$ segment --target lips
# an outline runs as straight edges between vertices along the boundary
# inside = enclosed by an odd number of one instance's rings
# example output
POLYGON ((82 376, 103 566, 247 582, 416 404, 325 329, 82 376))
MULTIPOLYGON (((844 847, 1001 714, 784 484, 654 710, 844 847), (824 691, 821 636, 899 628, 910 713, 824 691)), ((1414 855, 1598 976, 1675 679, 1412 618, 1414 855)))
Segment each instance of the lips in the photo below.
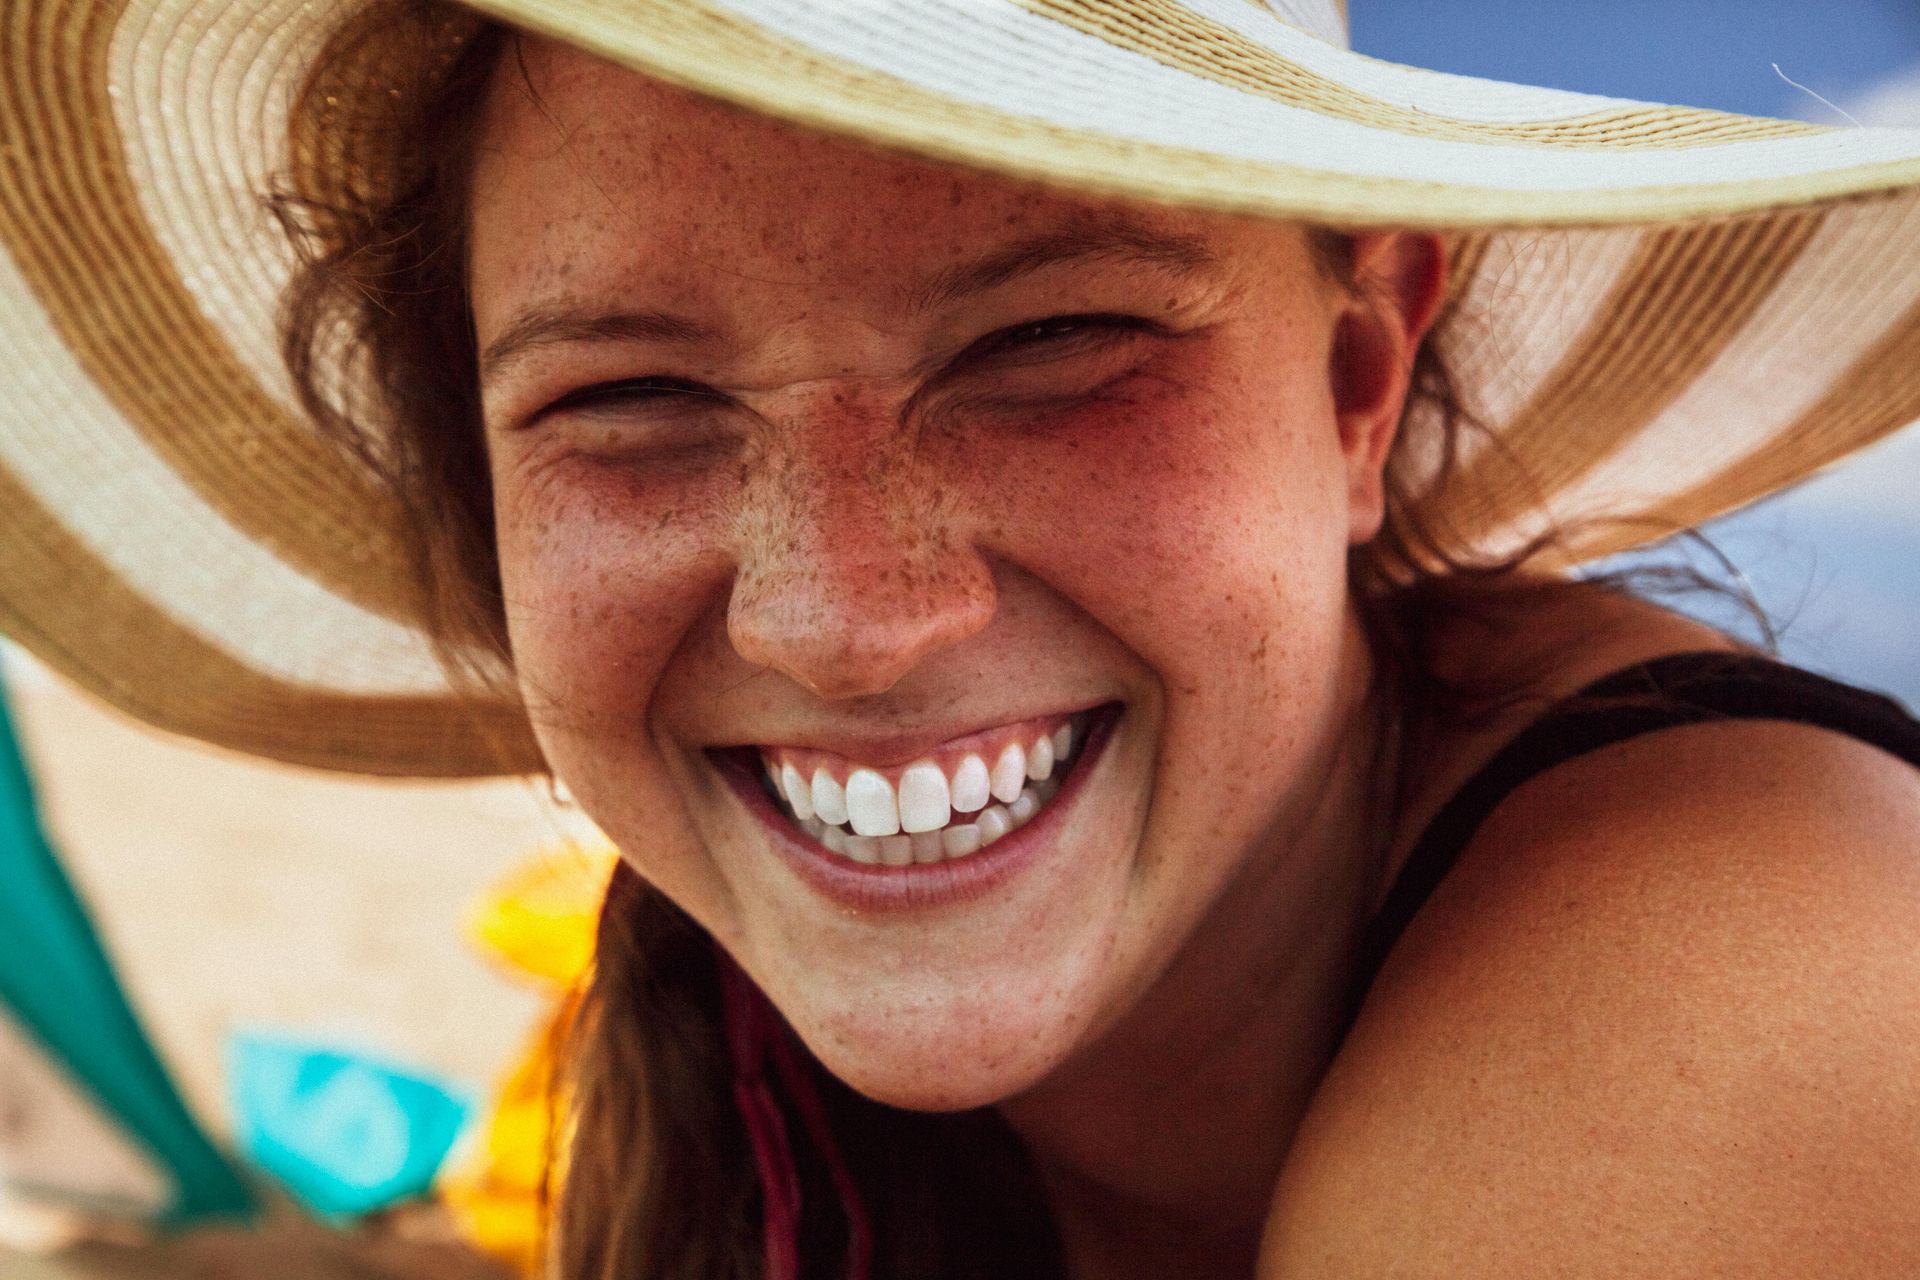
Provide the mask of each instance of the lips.
POLYGON ((762 747, 724 751, 736 789, 750 789, 754 809, 784 832, 786 844, 810 851, 803 862, 827 869, 837 866, 867 882, 872 877, 911 877, 999 861, 980 858, 1041 816, 1069 789, 1116 719, 1120 706, 1110 704, 1084 712, 1066 712, 1003 725, 953 741, 902 764, 883 766, 816 748, 762 747))

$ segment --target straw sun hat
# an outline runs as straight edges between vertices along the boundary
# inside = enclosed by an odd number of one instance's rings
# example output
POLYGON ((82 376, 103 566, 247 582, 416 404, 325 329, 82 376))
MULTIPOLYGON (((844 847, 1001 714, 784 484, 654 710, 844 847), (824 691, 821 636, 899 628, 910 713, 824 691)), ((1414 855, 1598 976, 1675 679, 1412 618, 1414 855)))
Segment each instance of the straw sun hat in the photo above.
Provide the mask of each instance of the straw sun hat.
MULTIPOLYGON (((1347 50, 1344 6, 1331 0, 478 0, 476 8, 677 83, 778 116, 925 156, 1095 191, 1349 225, 1411 225, 1460 231, 1454 301, 1439 331, 1467 401, 1506 444, 1472 453, 1433 505, 1490 550, 1512 545, 1535 527, 1539 499, 1560 519, 1604 512, 1639 518, 1579 547, 1592 555, 1700 521, 1797 480, 1920 416, 1920 132, 1820 127, 1461 78, 1382 62, 1347 50)), ((289 165, 288 108, 315 53, 361 0, 0 0, 0 626, 70 677, 153 724, 259 755, 360 772, 455 776, 529 768, 537 761, 517 707, 460 708, 411 620, 388 503, 299 416, 276 354, 275 303, 291 257, 260 197, 289 165)))

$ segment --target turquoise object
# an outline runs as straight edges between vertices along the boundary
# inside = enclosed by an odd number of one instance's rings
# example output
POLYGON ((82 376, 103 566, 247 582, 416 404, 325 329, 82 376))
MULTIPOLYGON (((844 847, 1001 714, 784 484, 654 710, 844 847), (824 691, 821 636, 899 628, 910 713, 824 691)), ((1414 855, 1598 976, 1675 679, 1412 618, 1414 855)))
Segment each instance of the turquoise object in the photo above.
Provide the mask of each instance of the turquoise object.
POLYGON ((261 1032, 236 1033, 229 1047, 229 1086, 238 1140, 250 1160, 284 1184, 307 1207, 322 1217, 341 1218, 364 1214, 425 1193, 474 1109, 468 1097, 430 1076, 349 1051, 261 1032))
POLYGON ((161 1221, 178 1225, 209 1218, 251 1217, 259 1203, 240 1173, 189 1112, 128 1001, 85 908, 61 866, 43 828, 30 779, 0 689, 0 1006, 45 1061, 85 1094, 105 1119, 119 1128, 172 1189, 161 1221))

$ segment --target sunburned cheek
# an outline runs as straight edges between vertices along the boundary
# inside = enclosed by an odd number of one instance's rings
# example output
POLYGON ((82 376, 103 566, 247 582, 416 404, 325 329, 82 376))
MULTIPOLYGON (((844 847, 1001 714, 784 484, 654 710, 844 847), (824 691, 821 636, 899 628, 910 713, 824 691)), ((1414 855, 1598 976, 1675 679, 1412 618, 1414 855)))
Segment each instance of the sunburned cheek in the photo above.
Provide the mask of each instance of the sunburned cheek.
POLYGON ((1311 677, 1330 668, 1345 610, 1346 536, 1341 464, 1330 420, 1321 427, 1311 404, 1254 418, 1246 406, 1275 403, 1277 396, 1241 394, 1204 401, 1171 395, 1117 407, 1095 406, 1060 422, 1022 452, 1021 465, 1000 468, 1008 520, 1007 555, 1027 566, 1136 653, 1165 683, 1172 716, 1257 716, 1264 746, 1281 747, 1294 708, 1314 701, 1311 677), (1070 539, 1048 530, 1072 529, 1070 539))
POLYGON ((1338 457, 1319 447, 1300 424, 1278 416, 1258 422, 1217 405, 1138 402, 1091 406, 1061 418, 996 470, 1001 485, 1013 484, 1024 510, 1069 523, 1076 536, 1062 548, 1090 567, 1096 562, 1133 576, 1136 590, 1215 585, 1240 566, 1266 580, 1338 558, 1345 541, 1338 457))

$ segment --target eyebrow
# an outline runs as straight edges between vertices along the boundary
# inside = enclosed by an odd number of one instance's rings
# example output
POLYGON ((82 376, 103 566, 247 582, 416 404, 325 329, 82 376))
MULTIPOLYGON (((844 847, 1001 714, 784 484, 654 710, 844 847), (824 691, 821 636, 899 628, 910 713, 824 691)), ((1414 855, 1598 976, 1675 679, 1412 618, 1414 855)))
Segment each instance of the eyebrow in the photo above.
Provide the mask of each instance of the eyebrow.
MULTIPOLYGON (((1198 237, 1155 231, 1129 219, 1119 219, 1037 235, 940 272, 907 294, 908 313, 916 316, 1057 265, 1091 260, 1144 262, 1186 277, 1214 263, 1215 257, 1198 237)), ((497 380, 514 364, 541 347, 587 341, 630 341, 690 345, 718 340, 718 332, 687 317, 659 311, 612 310, 578 305, 537 306, 519 314, 478 356, 481 383, 497 380)))
POLYGON ((716 332, 686 317, 658 311, 609 310, 577 305, 537 306, 521 313, 478 355, 479 372, 482 383, 501 377, 509 367, 541 347, 584 341, 642 341, 686 345, 715 340, 716 332))
POLYGON ((1156 231, 1131 220, 1117 219, 1032 237, 937 274, 909 296, 909 311, 916 315, 1053 266, 1091 260, 1146 262, 1186 277, 1212 264, 1216 260, 1199 237, 1156 231))

